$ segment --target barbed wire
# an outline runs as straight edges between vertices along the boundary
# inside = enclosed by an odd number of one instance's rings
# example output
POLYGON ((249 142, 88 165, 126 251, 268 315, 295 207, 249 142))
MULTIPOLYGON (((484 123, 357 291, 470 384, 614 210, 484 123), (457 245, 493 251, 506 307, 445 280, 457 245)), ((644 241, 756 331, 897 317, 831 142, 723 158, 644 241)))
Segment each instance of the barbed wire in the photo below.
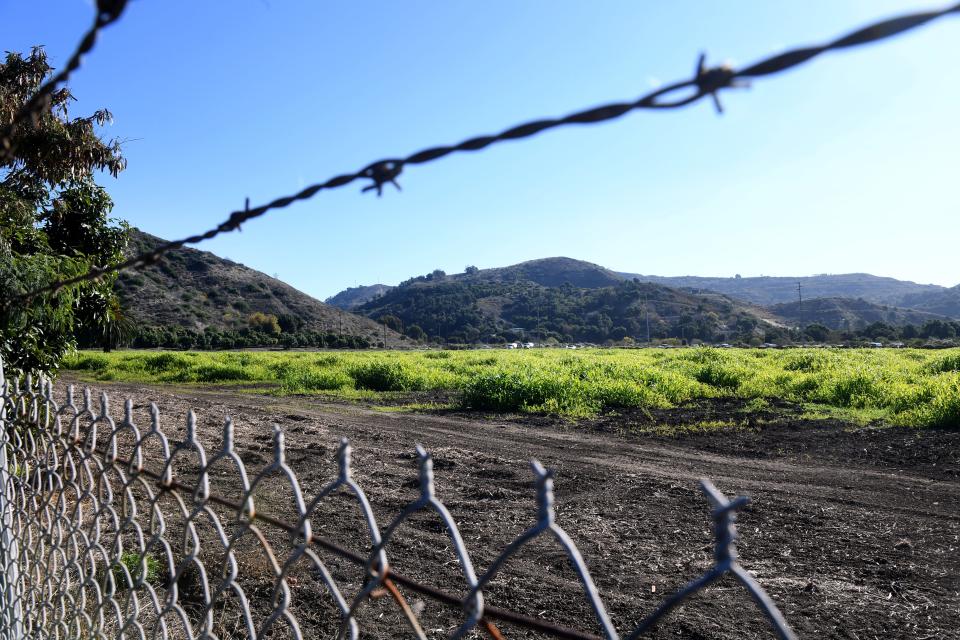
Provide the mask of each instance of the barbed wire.
POLYGON ((718 112, 723 112, 718 93, 722 90, 743 86, 747 80, 779 73, 802 64, 826 52, 858 46, 890 38, 953 13, 960 13, 960 3, 938 10, 914 13, 877 22, 821 45, 798 48, 772 56, 738 70, 726 65, 708 67, 705 53, 699 56, 694 77, 664 86, 633 101, 609 104, 581 111, 559 118, 535 120, 505 130, 497 134, 474 137, 453 145, 428 148, 402 158, 389 158, 376 161, 353 173, 345 173, 307 187, 294 194, 278 198, 266 204, 251 209, 247 198, 245 209, 232 212, 221 224, 202 233, 171 241, 114 265, 92 268, 83 275, 57 281, 11 298, 10 301, 29 301, 41 294, 54 294, 69 286, 98 279, 105 275, 133 268, 141 268, 155 263, 170 251, 240 229, 241 225, 266 213, 313 197, 321 191, 342 187, 362 179, 371 181, 362 192, 376 191, 378 197, 388 183, 399 188, 398 178, 406 166, 425 164, 455 153, 479 151, 499 142, 527 138, 547 130, 570 125, 599 123, 619 118, 634 110, 680 108, 710 96, 718 112))
MULTIPOLYGON (((141 428, 134 421, 132 400, 125 401, 122 419, 113 419, 108 395, 102 391, 97 409, 87 388, 78 404, 71 384, 61 405, 57 403, 50 380, 4 376, 0 359, 0 640, 27 637, 126 637, 125 630, 138 629, 140 637, 218 638, 214 616, 228 607, 228 599, 241 608, 248 637, 275 637, 272 628, 282 618, 296 640, 304 639, 292 586, 299 583, 294 568, 304 564, 330 595, 340 618, 338 638, 359 638, 361 608, 381 589, 397 604, 406 623, 418 638, 426 638, 416 613, 396 586, 400 585, 463 613, 463 620, 448 635, 459 640, 478 627, 495 640, 504 638, 494 622, 502 622, 557 638, 572 640, 620 639, 585 562, 570 535, 558 524, 554 507, 554 472, 531 460, 537 503, 536 521, 497 554, 484 573, 478 575, 455 520, 437 495, 431 454, 416 446, 419 494, 384 528, 379 527, 369 500, 353 476, 352 448, 342 439, 336 453, 337 476, 307 501, 296 472, 288 463, 283 431, 274 427, 271 458, 254 475, 235 445, 233 422, 226 418, 220 447, 208 454, 200 439, 193 410, 188 412, 184 433, 165 431, 156 404, 150 404, 149 424, 141 428), (603 636, 485 603, 484 590, 520 550, 539 537, 552 537, 569 562, 603 636), (400 526, 425 509, 438 515, 468 589, 462 597, 393 570, 386 552, 400 526), (362 532, 343 526, 340 533, 369 544, 367 554, 351 550, 315 532, 313 527, 343 513, 321 508, 337 490, 350 497, 360 512, 362 532), (338 582, 314 550, 318 548, 362 568, 364 580, 349 604, 338 582), (252 543, 270 559, 271 570, 259 579, 238 565, 238 553, 252 543), (265 492, 274 510, 284 501, 297 513, 294 522, 258 510, 265 492), (216 481, 225 485, 240 498, 228 499, 210 486, 216 481), (277 499, 277 488, 259 490, 271 480, 285 486, 286 499, 277 499), (150 584, 145 569, 153 559, 161 574, 150 584), (199 568, 192 594, 187 593, 189 567, 199 568), (183 635, 168 630, 167 617, 182 621, 183 635), (286 543, 268 536, 264 524, 286 534, 286 543), (222 464, 233 465, 232 483, 222 464), (154 634, 143 633, 153 623, 154 634)), ((706 479, 699 484, 712 506, 714 561, 704 574, 669 596, 624 638, 632 640, 649 631, 678 605, 727 574, 746 589, 780 640, 797 639, 770 597, 737 560, 735 514, 750 501, 743 496, 730 500, 706 479)), ((304 606, 316 608, 315 599, 303 597, 304 606)))
POLYGON ((71 74, 79 68, 82 62, 82 57, 94 49, 100 31, 120 18, 126 6, 127 0, 97 0, 97 13, 93 23, 86 33, 63 69, 40 87, 15 115, 11 122, 0 133, 0 164, 11 158, 15 152, 14 137, 21 126, 30 120, 35 127, 42 116, 50 110, 54 93, 58 87, 68 81, 71 74))

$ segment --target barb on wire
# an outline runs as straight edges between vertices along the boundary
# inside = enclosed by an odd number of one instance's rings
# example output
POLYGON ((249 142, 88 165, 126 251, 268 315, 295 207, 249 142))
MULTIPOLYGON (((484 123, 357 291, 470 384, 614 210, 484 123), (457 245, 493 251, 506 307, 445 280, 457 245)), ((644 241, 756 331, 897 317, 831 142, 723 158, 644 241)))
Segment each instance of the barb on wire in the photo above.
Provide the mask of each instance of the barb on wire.
POLYGON ((104 275, 132 268, 140 268, 154 263, 169 251, 208 240, 218 235, 239 229, 241 224, 276 209, 284 208, 296 202, 309 199, 321 191, 342 187, 360 179, 373 180, 362 192, 375 191, 379 196, 387 182, 400 189, 396 179, 406 166, 429 163, 454 153, 478 151, 500 142, 531 137, 546 130, 574 124, 591 124, 617 119, 634 110, 680 108, 710 96, 718 113, 723 111, 718 97, 721 90, 745 86, 745 80, 781 72, 804 63, 817 56, 830 51, 863 45, 892 37, 953 13, 960 13, 960 3, 939 10, 909 14, 873 24, 822 45, 799 48, 767 58, 738 70, 725 65, 708 67, 705 55, 701 54, 693 78, 667 85, 633 101, 605 105, 553 119, 538 120, 519 125, 496 134, 471 138, 454 145, 428 148, 405 157, 375 161, 358 171, 337 176, 251 209, 248 204, 245 209, 233 212, 218 226, 199 234, 168 242, 154 249, 114 265, 92 268, 83 275, 54 282, 26 293, 11 297, 10 301, 28 301, 41 294, 55 294, 66 287, 100 278, 104 275))
POLYGON ((12 121, 0 132, 0 164, 9 159, 15 152, 14 138, 20 127, 29 121, 35 126, 38 121, 51 107, 54 93, 59 86, 67 82, 71 74, 79 68, 82 62, 82 57, 93 49, 100 31, 120 18, 126 6, 127 0, 97 0, 97 13, 93 23, 86 33, 63 69, 40 87, 14 116, 12 121))

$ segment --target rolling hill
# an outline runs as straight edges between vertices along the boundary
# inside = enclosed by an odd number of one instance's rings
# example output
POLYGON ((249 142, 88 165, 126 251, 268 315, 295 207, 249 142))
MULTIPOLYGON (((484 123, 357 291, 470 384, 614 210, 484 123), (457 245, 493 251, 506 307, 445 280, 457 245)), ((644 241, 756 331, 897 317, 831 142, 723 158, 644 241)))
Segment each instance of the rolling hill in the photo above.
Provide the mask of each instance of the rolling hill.
POLYGON ((906 295, 901 301, 902 305, 928 312, 940 314, 955 318, 960 318, 960 285, 954 287, 937 291, 915 293, 906 295))
POLYGON ((920 325, 931 320, 946 320, 945 316, 917 310, 876 304, 861 299, 839 298, 815 298, 805 301, 801 304, 796 301, 768 306, 770 312, 791 326, 804 326, 815 323, 821 324, 832 330, 856 330, 879 321, 893 326, 920 325))
POLYGON ((371 300, 382 295, 394 287, 382 284, 369 285, 354 287, 350 287, 325 300, 325 303, 348 311, 352 311, 358 307, 371 300))
POLYGON ((459 279, 478 279, 503 282, 528 281, 546 287, 558 287, 569 284, 575 287, 590 289, 617 285, 625 280, 624 276, 599 265, 565 257, 554 257, 528 261, 505 267, 480 270, 472 274, 458 274, 451 277, 459 279))
POLYGON ((415 325, 427 334, 456 342, 519 339, 530 335, 562 341, 600 342, 628 337, 645 341, 649 315, 651 338, 696 337, 705 340, 731 340, 776 333, 779 328, 818 323, 835 330, 856 330, 877 322, 900 326, 921 324, 950 315, 936 310, 949 309, 960 290, 859 274, 813 276, 805 278, 664 278, 615 272, 596 264, 562 257, 525 262, 505 267, 481 270, 472 268, 463 273, 448 275, 440 271, 407 280, 396 287, 354 288, 333 297, 371 319, 385 319, 400 330, 415 325), (912 309, 874 300, 902 300, 909 295, 928 305, 929 309, 912 309), (805 294, 802 308, 796 301, 796 285, 799 280, 805 294), (847 295, 826 295, 838 291, 847 295))
MULTIPOLYGON (((383 339, 384 329, 371 320, 328 305, 275 278, 205 251, 182 247, 167 253, 164 261, 135 272, 123 272, 117 280, 116 289, 125 313, 139 326, 179 326, 196 331, 211 327, 223 330, 246 328, 250 314, 258 312, 292 320, 299 328, 312 331, 341 332, 345 335, 364 336, 376 341, 383 339)), ((164 242, 160 238, 132 228, 128 251, 131 255, 149 250, 164 242)), ((388 343, 398 342, 401 336, 387 330, 388 343)))
POLYGON ((382 319, 410 331, 413 325, 430 335, 454 342, 467 342, 524 339, 600 342, 628 337, 646 340, 648 318, 651 337, 720 339, 759 327, 776 327, 777 319, 762 309, 715 293, 697 295, 656 284, 627 280, 600 266, 567 258, 553 258, 522 263, 508 267, 451 275, 436 273, 411 279, 358 307, 357 312, 378 320, 382 319))
MULTIPOLYGON (((599 265, 564 257, 555 257, 528 261, 507 267, 493 268, 443 276, 446 281, 477 281, 506 283, 511 282, 527 281, 547 287, 555 287, 568 284, 581 288, 595 288, 615 285, 624 281, 624 277, 599 265)), ((381 284, 348 288, 327 299, 327 303, 345 310, 352 311, 375 299, 384 295, 396 287, 381 284)), ((416 281, 426 282, 433 278, 433 274, 409 280, 406 284, 416 281)))
POLYGON ((668 286, 697 290, 710 290, 759 305, 769 305, 794 302, 798 299, 797 283, 801 285, 804 300, 815 298, 859 298, 874 303, 906 307, 915 306, 908 302, 910 296, 934 295, 947 291, 944 287, 899 280, 862 273, 846 274, 829 274, 800 277, 715 277, 681 276, 672 277, 619 273, 623 277, 640 279, 668 286))

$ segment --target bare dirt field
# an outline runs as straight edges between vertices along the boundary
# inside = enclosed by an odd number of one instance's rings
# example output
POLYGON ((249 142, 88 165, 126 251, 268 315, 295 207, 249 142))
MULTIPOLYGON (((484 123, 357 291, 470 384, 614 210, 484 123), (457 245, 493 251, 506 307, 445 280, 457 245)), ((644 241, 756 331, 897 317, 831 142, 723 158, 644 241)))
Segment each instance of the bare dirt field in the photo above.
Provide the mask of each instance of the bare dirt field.
MULTIPOLYGON (((151 400, 161 405, 164 428, 180 433, 187 409, 196 409, 201 438, 209 451, 219 446, 224 415, 235 420, 237 446, 248 469, 255 470, 270 460, 272 424, 286 432, 287 460, 297 472, 307 499, 335 475, 334 453, 341 435, 353 442, 355 476, 368 495, 382 526, 418 495, 413 445, 421 442, 435 457, 438 494, 458 523, 479 574, 502 548, 536 520, 536 504, 528 461, 531 457, 556 470, 557 520, 579 545, 618 630, 624 635, 670 593, 707 570, 712 560, 710 509, 696 482, 707 476, 726 494, 748 494, 753 503, 738 516, 740 559, 772 597, 800 637, 854 638, 960 638, 960 431, 859 428, 831 420, 806 420, 786 404, 749 418, 744 427, 670 436, 659 426, 744 416, 736 400, 717 401, 674 410, 607 416, 574 424, 547 417, 496 416, 447 412, 418 415, 386 411, 381 407, 329 403, 313 397, 278 397, 219 389, 103 383, 119 415, 119 398, 131 397, 141 418, 151 400)), ((599 630, 566 559, 554 543, 543 540, 512 560, 488 591, 488 603, 598 634, 599 630)), ((673 612, 651 635, 658 638, 761 638, 774 636, 745 591, 728 577, 673 612)), ((395 570, 458 594, 464 591, 452 550, 437 518, 425 514, 405 523, 389 553, 395 570)), ((293 592, 304 637, 329 637, 338 624, 334 608, 320 587, 304 585, 293 592)), ((320 533, 364 554, 368 544, 346 499, 323 507, 330 515, 315 519, 320 533)), ((365 608, 363 637, 409 637, 394 607, 384 597, 365 608)), ((406 592, 431 638, 449 634, 462 617, 456 611, 406 592)), ((291 511, 267 498, 257 502, 261 509, 289 519, 291 511)), ((331 570, 350 585, 351 566, 330 559, 331 570)), ((506 638, 540 636, 502 625, 506 638)))

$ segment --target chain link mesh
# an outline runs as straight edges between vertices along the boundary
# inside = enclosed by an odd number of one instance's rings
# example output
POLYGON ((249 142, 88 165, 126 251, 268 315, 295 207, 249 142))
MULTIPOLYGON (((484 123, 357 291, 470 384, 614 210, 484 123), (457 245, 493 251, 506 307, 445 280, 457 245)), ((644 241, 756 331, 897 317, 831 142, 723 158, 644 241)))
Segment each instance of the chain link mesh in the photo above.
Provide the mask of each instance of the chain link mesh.
MULTIPOLYGON (((454 519, 436 493, 431 454, 417 446, 418 494, 385 526, 379 525, 367 496, 354 477, 350 444, 343 439, 337 450, 338 475, 309 498, 285 456, 284 433, 274 428, 270 460, 255 472, 249 469, 234 441, 233 423, 227 418, 219 444, 208 450, 200 441, 193 411, 183 426, 164 429, 156 404, 148 406, 148 421, 139 425, 130 399, 116 419, 106 392, 95 402, 88 389, 77 395, 71 386, 58 404, 51 381, 2 377, 0 409, 0 638, 221 638, 394 637, 403 625, 418 639, 438 634, 457 639, 480 633, 502 639, 498 622, 559 638, 619 638, 582 555, 554 515, 553 473, 532 460, 538 518, 479 574, 454 519), (538 537, 557 544, 572 567, 602 636, 487 604, 484 591, 513 556, 538 537), (423 511, 433 511, 448 539, 463 586, 459 594, 424 584, 393 570, 387 553, 401 526, 423 511), (455 616, 449 629, 427 631, 400 588, 448 605, 455 616), (345 546, 320 531, 352 541, 345 546)), ((795 637, 768 595, 737 562, 735 516, 747 498, 729 500, 705 479, 701 486, 713 509, 715 548, 713 565, 705 574, 671 596, 624 637, 633 639, 650 629, 684 599, 729 573, 745 587, 781 639, 795 637)))

